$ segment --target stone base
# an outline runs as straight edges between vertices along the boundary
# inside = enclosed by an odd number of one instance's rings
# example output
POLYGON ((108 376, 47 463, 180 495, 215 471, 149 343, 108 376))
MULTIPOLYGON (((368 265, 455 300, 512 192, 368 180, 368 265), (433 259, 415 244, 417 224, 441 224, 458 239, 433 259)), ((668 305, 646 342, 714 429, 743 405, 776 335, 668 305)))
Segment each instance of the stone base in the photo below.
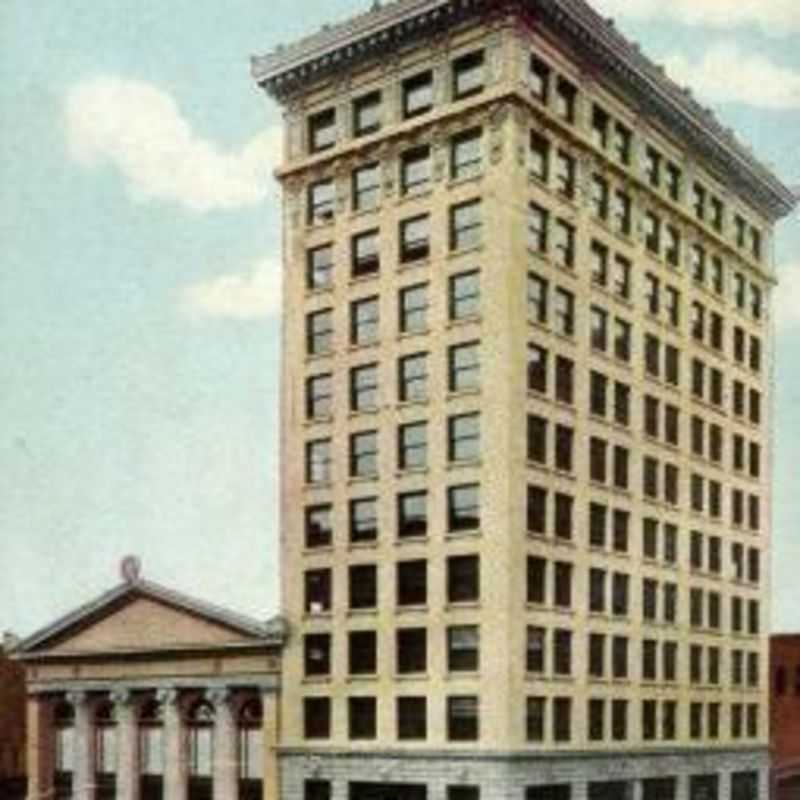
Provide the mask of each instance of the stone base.
POLYGON ((479 800, 525 800, 528 787, 567 784, 570 788, 558 795, 569 800, 739 800, 769 800, 769 752, 763 749, 668 751, 657 753, 596 753, 538 755, 520 754, 496 755, 479 752, 443 753, 375 753, 351 751, 333 752, 284 751, 280 758, 281 800, 316 800, 327 793, 324 786, 314 787, 322 794, 306 793, 306 780, 329 785, 331 800, 449 800, 449 787, 479 786, 479 800), (747 789, 746 780, 734 779, 736 773, 756 773, 755 787, 747 789), (608 788, 592 784, 613 783, 617 785, 608 788), (716 776, 716 780, 704 780, 699 776, 716 776), (653 780, 673 779, 658 785, 653 780))

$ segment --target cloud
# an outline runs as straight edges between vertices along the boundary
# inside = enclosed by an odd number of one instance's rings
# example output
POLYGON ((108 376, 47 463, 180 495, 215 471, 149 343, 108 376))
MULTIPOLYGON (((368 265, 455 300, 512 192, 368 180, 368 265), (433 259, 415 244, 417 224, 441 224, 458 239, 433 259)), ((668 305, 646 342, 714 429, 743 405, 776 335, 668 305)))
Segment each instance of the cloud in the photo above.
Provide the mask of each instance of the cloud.
POLYGON ((778 271, 779 286, 775 291, 773 297, 774 306, 773 310, 776 326, 779 332, 785 331, 790 329, 794 331, 800 329, 800 262, 781 267, 778 271))
POLYGON ((81 81, 69 90, 65 103, 65 123, 69 153, 74 160, 87 167, 114 166, 124 178, 130 195, 138 201, 159 200, 176 203, 196 212, 234 209, 258 204, 264 201, 271 186, 273 169, 279 162, 282 144, 280 129, 276 126, 264 131, 236 151, 224 152, 214 143, 199 136, 183 116, 175 100, 167 93, 148 83, 111 76, 102 76, 81 81))
POLYGON ((797 0, 668 0, 597 0, 596 6, 605 14, 622 18, 647 22, 659 19, 670 19, 686 25, 729 29, 745 26, 754 26, 771 35, 788 36, 800 31, 800 16, 797 12, 797 0))
POLYGON ((664 65, 670 77, 679 83, 690 86, 695 93, 706 101, 718 103, 738 103, 771 110, 783 110, 800 108, 800 73, 774 63, 763 55, 745 52, 734 43, 720 43, 705 50, 701 59, 693 63, 683 54, 674 54, 665 59, 664 65))
POLYGON ((281 309, 282 296, 281 289, 281 265, 278 259, 267 257, 255 263, 250 270, 242 273, 223 275, 186 288, 182 290, 179 303, 182 312, 191 318, 212 317, 249 320, 278 315, 281 309))

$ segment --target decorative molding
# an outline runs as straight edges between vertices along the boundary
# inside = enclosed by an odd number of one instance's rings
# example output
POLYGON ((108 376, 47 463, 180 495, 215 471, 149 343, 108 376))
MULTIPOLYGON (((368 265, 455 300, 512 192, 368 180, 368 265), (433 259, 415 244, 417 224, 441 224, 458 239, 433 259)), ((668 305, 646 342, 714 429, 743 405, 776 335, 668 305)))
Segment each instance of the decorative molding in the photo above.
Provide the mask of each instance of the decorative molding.
MULTIPOLYGON (((219 687, 274 693, 280 689, 281 681, 279 675, 249 674, 229 674, 220 678, 200 676, 177 678, 173 677, 165 678, 152 677, 126 679, 123 689, 131 692, 164 692, 190 690, 206 690, 219 687)), ((112 680, 82 680, 78 681, 60 680, 30 682, 27 687, 29 695, 73 694, 77 696, 92 693, 112 693, 121 689, 118 679, 112 680)))

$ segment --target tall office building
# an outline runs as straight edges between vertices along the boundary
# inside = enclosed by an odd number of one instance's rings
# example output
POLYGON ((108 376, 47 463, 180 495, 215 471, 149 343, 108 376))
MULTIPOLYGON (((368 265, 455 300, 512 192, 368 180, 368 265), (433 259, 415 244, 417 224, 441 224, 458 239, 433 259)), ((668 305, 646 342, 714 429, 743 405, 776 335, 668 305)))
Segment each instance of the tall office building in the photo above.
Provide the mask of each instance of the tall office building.
POLYGON ((282 600, 291 628, 283 675, 281 783, 286 800, 618 800, 746 800, 766 796, 769 763, 767 698, 772 392, 772 225, 795 205, 791 192, 697 102, 581 0, 397 0, 252 61, 255 81, 285 106, 284 213, 284 305, 282 415, 282 600))

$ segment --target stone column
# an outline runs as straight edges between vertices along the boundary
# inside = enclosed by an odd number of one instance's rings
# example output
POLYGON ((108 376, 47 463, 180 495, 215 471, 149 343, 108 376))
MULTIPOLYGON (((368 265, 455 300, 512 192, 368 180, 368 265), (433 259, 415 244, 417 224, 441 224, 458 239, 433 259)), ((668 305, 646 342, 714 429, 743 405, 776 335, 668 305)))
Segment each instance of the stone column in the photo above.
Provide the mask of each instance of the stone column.
POLYGON ((53 700, 42 695, 28 695, 26 711, 27 723, 26 760, 28 775, 28 800, 38 800, 52 796, 55 764, 55 744, 53 710, 53 700))
POLYGON ((179 692, 175 689, 163 689, 158 692, 157 698, 163 709, 164 751, 164 800, 186 800, 188 793, 188 766, 185 728, 183 723, 179 692))
POLYGON ((95 794, 95 732, 93 722, 93 710, 86 693, 82 691, 68 692, 67 699, 74 709, 74 751, 73 796, 74 800, 94 800, 95 794))
POLYGON ((115 705, 117 748, 116 792, 117 800, 139 800, 140 792, 139 744, 139 736, 137 716, 137 710, 133 702, 132 692, 126 689, 117 689, 111 693, 111 700, 115 705))
POLYGON ((214 724, 213 755, 213 800, 238 800, 238 790, 239 770, 237 725, 233 705, 233 695, 228 688, 221 687, 208 690, 206 697, 215 709, 214 724))
POLYGON ((262 694, 262 706, 263 720, 262 724, 263 740, 263 797, 272 800, 276 800, 281 797, 281 786, 278 754, 280 723, 279 717, 280 709, 280 698, 277 692, 273 690, 264 690, 262 694))

